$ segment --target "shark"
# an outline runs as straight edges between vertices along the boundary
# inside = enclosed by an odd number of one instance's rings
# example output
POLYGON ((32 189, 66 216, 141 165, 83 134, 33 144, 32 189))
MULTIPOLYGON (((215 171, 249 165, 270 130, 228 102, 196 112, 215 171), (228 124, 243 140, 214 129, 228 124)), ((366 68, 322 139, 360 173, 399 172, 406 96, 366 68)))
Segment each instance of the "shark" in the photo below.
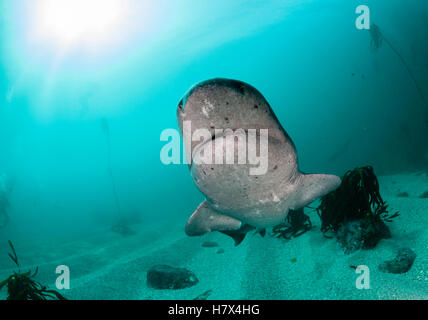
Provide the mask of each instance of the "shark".
POLYGON ((179 103, 177 109, 178 124, 186 146, 191 149, 188 161, 191 176, 196 186, 205 197, 204 201, 199 205, 188 220, 184 232, 189 236, 200 236, 209 232, 221 232, 233 238, 235 245, 241 243, 249 231, 254 230, 264 235, 266 229, 282 223, 290 211, 301 209, 320 197, 340 187, 341 180, 338 176, 327 174, 305 174, 299 170, 297 153, 295 145, 280 123, 266 99, 256 88, 242 81, 220 78, 215 78, 196 84, 184 96, 179 103), (214 161, 203 161, 202 149, 220 142, 221 149, 212 148, 212 160, 220 151, 227 152, 228 148, 238 152, 238 142, 241 138, 245 141, 248 154, 263 144, 267 145, 265 152, 260 152, 259 157, 267 163, 266 171, 261 174, 250 174, 254 163, 236 161, 218 164, 214 161), (194 133, 202 129, 208 130, 211 136, 199 142, 192 138, 194 133), (247 137, 250 130, 256 130, 258 139, 251 139, 247 137), (184 134, 185 123, 191 123, 191 134, 184 134), (221 135, 215 132, 220 129, 224 129, 225 133, 221 135), (268 134, 263 136, 259 133, 264 130, 268 134))

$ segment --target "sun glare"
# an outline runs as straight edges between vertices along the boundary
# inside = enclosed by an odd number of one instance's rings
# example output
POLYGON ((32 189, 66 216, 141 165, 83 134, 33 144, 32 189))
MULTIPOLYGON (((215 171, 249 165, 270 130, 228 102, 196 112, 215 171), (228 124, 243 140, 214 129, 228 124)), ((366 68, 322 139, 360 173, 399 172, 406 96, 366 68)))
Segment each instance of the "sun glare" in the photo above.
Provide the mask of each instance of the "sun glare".
POLYGON ((126 7, 126 0, 39 0, 36 5, 35 15, 36 21, 35 27, 38 36, 44 39, 54 40, 60 45, 72 45, 78 43, 88 42, 93 43, 104 41, 119 25, 124 18, 124 14, 126 7))

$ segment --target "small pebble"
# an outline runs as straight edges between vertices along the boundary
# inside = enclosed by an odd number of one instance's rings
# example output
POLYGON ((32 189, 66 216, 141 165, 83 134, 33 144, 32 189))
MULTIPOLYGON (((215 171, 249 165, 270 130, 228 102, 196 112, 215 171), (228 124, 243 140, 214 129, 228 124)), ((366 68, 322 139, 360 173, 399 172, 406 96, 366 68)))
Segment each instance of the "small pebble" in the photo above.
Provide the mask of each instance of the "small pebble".
POLYGON ((220 246, 218 244, 218 243, 211 241, 204 241, 206 242, 202 243, 202 247, 211 248, 220 246))
POLYGON ((426 191, 422 193, 419 197, 419 198, 423 198, 424 199, 428 198, 428 191, 426 191))
POLYGON ((409 194, 406 192, 399 192, 397 195, 397 197, 409 197, 409 194))

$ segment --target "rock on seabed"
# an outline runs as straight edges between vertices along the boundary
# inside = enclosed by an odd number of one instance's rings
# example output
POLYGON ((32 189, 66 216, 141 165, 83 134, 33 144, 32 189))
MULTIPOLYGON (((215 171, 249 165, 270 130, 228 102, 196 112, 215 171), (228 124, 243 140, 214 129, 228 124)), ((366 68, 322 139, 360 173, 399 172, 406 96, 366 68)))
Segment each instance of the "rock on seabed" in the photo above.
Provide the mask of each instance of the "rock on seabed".
POLYGON ((379 270, 383 272, 398 274, 407 273, 405 272, 409 271, 416 257, 416 253, 408 248, 401 248, 398 252, 396 257, 392 260, 386 261, 379 265, 379 270))
POLYGON ((179 268, 173 267, 166 265, 157 265, 149 269, 147 273, 147 284, 151 287, 157 289, 182 289, 190 287, 196 285, 199 281, 196 276, 193 272, 184 268, 179 268))

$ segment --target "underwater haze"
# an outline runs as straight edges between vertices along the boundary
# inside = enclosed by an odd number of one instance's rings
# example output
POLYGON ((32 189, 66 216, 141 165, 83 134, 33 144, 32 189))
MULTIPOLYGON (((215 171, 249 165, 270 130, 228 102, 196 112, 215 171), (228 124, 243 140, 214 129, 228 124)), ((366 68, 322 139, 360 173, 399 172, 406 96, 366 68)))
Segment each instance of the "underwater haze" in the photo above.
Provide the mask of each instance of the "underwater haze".
MULTIPOLYGON (((23 0, 0 0, 0 216, 0 282, 17 268, 9 256, 11 239, 23 270, 39 268, 35 280, 59 291, 68 299, 193 299, 199 296, 209 299, 428 299, 428 56, 428 2, 423 0, 268 0, 201 1, 181 0, 140 1, 136 0, 77 1, 23 0), (205 198, 194 183, 187 163, 166 165, 162 162, 161 151, 167 143, 160 138, 165 129, 179 130, 176 107, 188 90, 197 83, 214 78, 236 79, 250 84, 266 98, 279 121, 295 144, 301 171, 343 176, 346 171, 371 165, 379 181, 381 194, 392 213, 399 211, 400 215, 387 223, 392 236, 379 242, 375 248, 345 252, 335 240, 323 236, 321 219, 313 209, 320 201, 305 209, 313 227, 306 232, 287 240, 273 236, 269 228, 265 237, 251 231, 240 245, 235 247, 231 238, 217 231, 195 238, 185 234, 185 226, 191 214, 205 198), (148 281, 147 274, 156 264, 191 270, 199 282, 178 290, 154 288, 148 281), (393 258, 401 247, 409 248, 417 254, 411 270, 398 275, 379 271, 377 266, 393 258), (357 289, 354 266, 367 265, 371 271, 371 290, 357 289), (356 28, 356 8, 362 4, 370 9, 370 30, 356 28), (71 273, 69 288, 58 288, 56 267, 66 265, 71 273)), ((4 287, 0 292, 0 299, 8 297, 4 287)))

